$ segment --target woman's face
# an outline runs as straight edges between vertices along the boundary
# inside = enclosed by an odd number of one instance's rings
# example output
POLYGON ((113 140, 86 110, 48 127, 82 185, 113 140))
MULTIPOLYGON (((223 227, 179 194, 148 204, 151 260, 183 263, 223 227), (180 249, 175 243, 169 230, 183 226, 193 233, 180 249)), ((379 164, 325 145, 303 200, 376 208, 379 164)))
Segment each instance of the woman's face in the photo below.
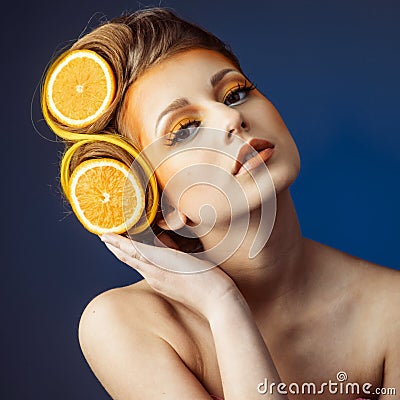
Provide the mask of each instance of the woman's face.
POLYGON ((125 124, 129 133, 137 136, 143 148, 149 146, 165 159, 161 163, 157 162, 156 176, 163 190, 175 175, 187 171, 185 176, 190 187, 179 199, 174 198, 174 188, 167 187, 167 193, 171 202, 193 221, 199 220, 199 208, 205 204, 211 204, 221 216, 229 203, 221 186, 233 179, 240 181, 244 191, 248 190, 249 205, 254 208, 260 200, 255 190, 251 187, 253 180, 249 173, 234 175, 237 171, 236 158, 238 149, 256 137, 263 145, 268 141, 273 147, 272 155, 263 165, 268 167, 277 195, 291 184, 299 173, 299 156, 295 143, 276 109, 227 58, 215 51, 200 49, 195 49, 174 56, 152 67, 129 88, 126 99, 125 124), (222 179, 211 185, 194 185, 189 179, 198 173, 192 168, 202 165, 206 180, 210 180, 210 175, 220 175, 222 179), (217 168, 225 174, 213 173, 211 168, 217 168), (230 180, 225 180, 224 175, 229 175, 230 180), (173 158, 167 156, 174 153, 173 158))

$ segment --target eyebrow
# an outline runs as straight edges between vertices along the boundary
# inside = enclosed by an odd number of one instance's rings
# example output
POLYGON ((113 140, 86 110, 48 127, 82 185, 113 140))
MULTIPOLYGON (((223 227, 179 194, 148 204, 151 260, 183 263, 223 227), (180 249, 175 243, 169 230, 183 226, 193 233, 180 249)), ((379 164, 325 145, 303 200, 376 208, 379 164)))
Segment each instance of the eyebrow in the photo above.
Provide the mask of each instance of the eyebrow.
MULTIPOLYGON (((191 104, 187 98, 178 98, 169 104, 159 115, 157 119, 156 126, 156 131, 160 121, 163 117, 171 112, 175 111, 191 104)), ((212 76, 211 75, 210 82, 212 88, 215 88, 218 84, 224 77, 224 76, 230 72, 239 72, 235 69, 231 68, 226 68, 219 71, 212 76)))
POLYGON ((215 88, 218 84, 224 77, 227 73, 235 71, 238 71, 232 68, 227 68, 220 71, 215 74, 210 78, 210 82, 212 87, 215 88))

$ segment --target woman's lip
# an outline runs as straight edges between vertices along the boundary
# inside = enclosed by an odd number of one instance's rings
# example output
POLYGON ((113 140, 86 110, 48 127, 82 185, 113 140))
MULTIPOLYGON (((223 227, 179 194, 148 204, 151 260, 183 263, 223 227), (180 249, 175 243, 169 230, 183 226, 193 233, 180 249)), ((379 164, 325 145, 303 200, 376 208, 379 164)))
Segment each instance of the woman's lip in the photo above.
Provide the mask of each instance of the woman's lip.
POLYGON ((237 175, 243 169, 243 165, 246 165, 245 169, 253 169, 252 165, 255 164, 254 168, 268 160, 263 160, 263 157, 271 158, 270 150, 272 150, 275 146, 267 140, 259 138, 254 138, 247 142, 241 147, 237 156, 236 162, 232 172, 233 175, 237 175), (263 155, 259 154, 263 153, 263 155))
POLYGON ((236 175, 240 175, 248 171, 252 170, 256 168, 260 165, 264 163, 269 160, 269 159, 272 155, 274 151, 274 147, 269 147, 259 152, 253 157, 246 161, 240 168, 236 175))

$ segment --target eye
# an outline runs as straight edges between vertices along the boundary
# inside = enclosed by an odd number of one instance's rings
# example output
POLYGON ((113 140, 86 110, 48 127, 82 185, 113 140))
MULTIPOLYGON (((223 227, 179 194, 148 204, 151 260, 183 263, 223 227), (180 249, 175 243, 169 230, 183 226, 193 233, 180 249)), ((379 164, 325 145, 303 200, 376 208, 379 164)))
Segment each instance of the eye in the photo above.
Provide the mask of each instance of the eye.
POLYGON ((201 122, 197 120, 187 120, 187 122, 183 122, 186 120, 183 120, 175 127, 173 129, 167 137, 168 145, 172 146, 179 142, 183 142, 189 140, 194 137, 197 132, 201 122), (174 129, 179 128, 176 130, 174 129))
POLYGON ((235 106, 241 104, 245 101, 248 96, 249 92, 255 89, 256 88, 253 84, 249 84, 246 80, 243 85, 239 83, 226 94, 223 101, 225 105, 231 106, 235 106))

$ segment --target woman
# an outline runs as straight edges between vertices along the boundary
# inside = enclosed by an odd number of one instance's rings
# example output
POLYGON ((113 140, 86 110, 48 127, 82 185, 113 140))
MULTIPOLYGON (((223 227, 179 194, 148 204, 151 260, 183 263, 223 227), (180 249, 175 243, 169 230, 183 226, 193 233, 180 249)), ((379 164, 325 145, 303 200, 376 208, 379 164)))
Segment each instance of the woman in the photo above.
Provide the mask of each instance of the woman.
MULTIPOLYGON (((166 152, 183 148, 188 151, 156 166, 157 182, 167 194, 170 208, 156 223, 164 230, 157 247, 138 243, 114 234, 105 234, 100 238, 118 258, 141 273, 145 279, 136 284, 103 293, 90 302, 81 317, 79 337, 83 352, 94 373, 113 398, 207 399, 215 395, 226 400, 270 398, 326 398, 353 399, 357 397, 389 399, 391 395, 380 395, 378 388, 400 388, 400 371, 399 272, 361 260, 302 236, 289 188, 298 175, 300 162, 296 146, 276 109, 247 79, 229 48, 212 35, 178 18, 167 10, 152 9, 117 19, 100 27, 79 40, 73 47, 90 49, 101 53, 110 64, 118 77, 118 97, 105 117, 89 128, 93 132, 114 128, 139 149, 155 147, 166 152), (230 216, 218 193, 228 186, 187 190, 179 199, 170 183, 179 172, 200 163, 220 168, 231 182, 238 181, 248 200, 248 225, 238 248, 216 264, 212 250, 222 242, 233 222, 240 219, 234 212, 230 216), (241 167, 245 160, 227 157, 228 148, 239 140, 256 150, 263 163, 247 164, 254 173, 267 165, 276 195, 276 215, 270 237, 254 256, 249 257, 249 251, 257 235, 263 203, 250 172, 241 167), (204 225, 210 229, 199 237, 203 249, 210 259, 202 260, 166 247, 178 248, 182 243, 178 235, 173 241, 166 232, 183 228, 196 232, 196 227, 204 225), (203 127, 214 129, 216 139, 203 152, 193 147, 197 137, 210 137, 197 130, 203 127), (214 216, 200 214, 205 201, 217 211, 214 216), (185 274, 176 273, 177 265, 183 266, 184 272, 194 270, 199 273, 185 274), (352 383, 353 391, 340 386, 339 382, 352 383)), ((74 166, 86 157, 84 151, 75 157, 74 166)))

